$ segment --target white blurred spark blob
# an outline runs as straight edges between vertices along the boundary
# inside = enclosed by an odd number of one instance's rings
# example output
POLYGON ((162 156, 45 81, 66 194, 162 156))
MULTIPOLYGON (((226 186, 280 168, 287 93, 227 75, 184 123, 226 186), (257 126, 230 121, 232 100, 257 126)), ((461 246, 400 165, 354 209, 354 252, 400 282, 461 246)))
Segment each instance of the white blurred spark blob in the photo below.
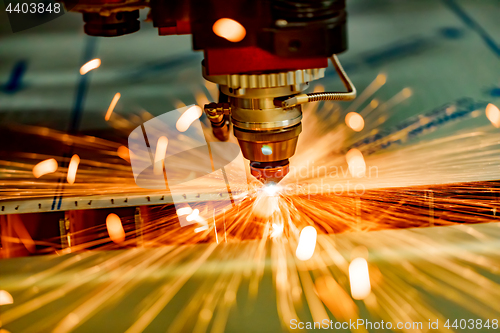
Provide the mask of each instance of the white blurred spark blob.
POLYGON ((195 105, 193 105, 193 106, 187 109, 179 118, 176 123, 176 127, 178 131, 183 132, 185 132, 190 126, 194 121, 200 118, 202 114, 202 110, 199 106, 195 105))
POLYGON ((98 68, 101 64, 101 60, 98 58, 94 59, 93 59, 84 64, 80 69, 80 74, 83 75, 84 75, 90 71, 98 68))
POLYGON ((74 154, 71 159, 68 167, 67 178, 67 180, 69 184, 73 184, 75 182, 76 176, 76 175, 80 161, 80 159, 78 155, 76 154, 74 154))
POLYGON ((195 221, 199 223, 201 223, 206 224, 206 220, 201 216, 199 214, 199 209, 194 209, 187 217, 186 215, 186 219, 188 222, 195 221))
POLYGON ((165 158, 168 145, 168 138, 164 136, 162 136, 158 138, 154 160, 154 170, 153 170, 155 175, 161 175, 163 172, 163 162, 165 158))
POLYGON ((13 298, 10 293, 4 290, 0 290, 0 305, 14 304, 13 303, 13 298))
POLYGON ((363 156, 361 152, 357 149, 353 148, 353 149, 349 150, 346 155, 346 160, 348 164, 348 167, 349 171, 353 177, 360 178, 364 177, 366 172, 366 164, 363 156))
POLYGON ((106 225, 109 236, 113 242, 118 243, 116 244, 123 242, 125 239, 125 233, 119 216, 113 213, 112 213, 107 216, 106 221, 106 225))
POLYGON ((313 256, 316 244, 317 236, 317 232, 315 228, 311 226, 305 226, 300 233, 298 245, 296 251, 296 255, 298 259, 304 261, 309 259, 313 256))
POLYGON ((189 214, 186 218, 186 220, 190 222, 191 221, 196 220, 199 215, 199 211, 198 209, 194 209, 191 214, 189 214))
POLYGON ((186 215, 191 214, 193 210, 192 209, 191 207, 183 207, 181 208, 180 208, 176 211, 178 216, 186 215))
POLYGON ((345 119, 346 125, 350 127, 353 130, 357 132, 361 131, 364 127, 364 121, 363 117, 359 114, 355 112, 350 112, 346 115, 345 119))
POLYGON ((361 300, 367 298, 371 291, 371 286, 367 260, 363 258, 356 258, 350 263, 349 268, 349 274, 351 293, 352 297, 357 300, 361 300))
POLYGON ((49 173, 53 173, 53 172, 57 171, 58 165, 57 161, 55 159, 51 158, 40 162, 34 166, 33 171, 33 175, 37 178, 49 173))
POLYGON ((226 39, 232 42, 238 42, 244 39, 246 35, 246 29, 238 22, 232 19, 228 18, 221 18, 215 22, 212 29, 214 33, 218 36, 226 39))
POLYGON ((500 128, 500 111, 498 107, 491 103, 487 105, 486 110, 486 115, 488 119, 496 128, 500 128))

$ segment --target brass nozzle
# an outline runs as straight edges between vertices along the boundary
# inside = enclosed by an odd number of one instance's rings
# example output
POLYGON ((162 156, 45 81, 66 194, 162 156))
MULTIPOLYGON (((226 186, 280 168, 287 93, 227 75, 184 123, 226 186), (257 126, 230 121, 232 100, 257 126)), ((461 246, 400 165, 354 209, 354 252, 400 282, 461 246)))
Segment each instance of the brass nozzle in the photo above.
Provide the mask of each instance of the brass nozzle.
POLYGON ((250 165, 251 174, 263 183, 266 184, 271 182, 276 183, 280 182, 289 172, 289 160, 287 159, 282 161, 268 162, 251 162, 250 165))
POLYGON ((234 133, 239 142, 244 157, 251 161, 250 166, 251 174, 264 183, 273 182, 278 183, 289 171, 289 158, 294 155, 298 138, 302 128, 301 123, 291 127, 262 131, 249 131, 242 130, 235 126, 234 133))

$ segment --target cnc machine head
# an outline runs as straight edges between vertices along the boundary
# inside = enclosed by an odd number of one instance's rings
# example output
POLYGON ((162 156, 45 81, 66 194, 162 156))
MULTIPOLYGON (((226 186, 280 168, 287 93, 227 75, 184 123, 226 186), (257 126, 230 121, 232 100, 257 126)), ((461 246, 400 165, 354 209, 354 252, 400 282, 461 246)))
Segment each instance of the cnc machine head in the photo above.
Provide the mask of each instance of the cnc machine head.
POLYGON ((357 93, 334 55, 347 50, 345 0, 152 0, 148 1, 82 0, 71 10, 82 12, 85 23, 84 29, 87 34, 95 36, 115 36, 136 32, 139 28, 139 8, 150 7, 150 16, 160 35, 192 34, 193 50, 204 50, 202 72, 205 79, 218 84, 220 88, 219 102, 205 105, 205 111, 211 123, 215 136, 220 140, 228 140, 231 123, 245 158, 250 159, 251 173, 263 182, 279 182, 289 171, 289 158, 293 156, 301 129, 302 103, 323 100, 351 100, 357 93), (347 89, 347 93, 331 93, 303 94, 311 81, 322 78, 328 65, 330 59, 347 89))

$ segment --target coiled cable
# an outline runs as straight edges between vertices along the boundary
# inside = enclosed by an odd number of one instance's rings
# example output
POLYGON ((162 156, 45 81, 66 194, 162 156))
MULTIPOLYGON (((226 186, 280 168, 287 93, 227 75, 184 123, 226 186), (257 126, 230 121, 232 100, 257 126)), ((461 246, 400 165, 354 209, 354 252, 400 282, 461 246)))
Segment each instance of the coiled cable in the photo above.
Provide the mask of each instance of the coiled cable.
POLYGON ((335 54, 330 57, 330 59, 335 69, 348 92, 326 92, 318 93, 300 94, 287 99, 281 102, 281 106, 285 108, 293 107, 293 106, 310 102, 333 100, 340 101, 348 101, 352 100, 356 98, 357 93, 356 89, 345 72, 336 55, 335 54))

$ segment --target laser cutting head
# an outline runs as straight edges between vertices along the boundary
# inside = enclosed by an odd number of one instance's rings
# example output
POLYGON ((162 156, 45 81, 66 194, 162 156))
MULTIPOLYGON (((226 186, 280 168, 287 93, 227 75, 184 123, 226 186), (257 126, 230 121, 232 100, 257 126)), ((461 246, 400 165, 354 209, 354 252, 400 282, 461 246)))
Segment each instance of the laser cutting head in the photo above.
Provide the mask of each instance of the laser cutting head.
POLYGON ((231 123, 244 157, 250 160, 252 174, 264 182, 281 180, 289 171, 289 158, 294 155, 301 128, 302 110, 301 104, 321 100, 347 100, 355 98, 355 90, 334 55, 347 50, 345 0, 265 0, 261 1, 245 0, 173 0, 118 2, 111 0, 80 0, 76 6, 69 0, 63 0, 67 8, 84 13, 85 33, 96 36, 117 36, 134 32, 139 29, 138 10, 145 7, 151 7, 150 17, 161 35, 191 34, 193 38, 193 50, 204 50, 203 74, 206 79, 219 85, 221 94, 218 103, 210 103, 204 108, 211 123, 214 134, 219 140, 228 140, 231 123), (303 94, 310 82, 323 77, 328 63, 328 58, 332 59, 333 64, 347 89, 347 93, 303 94))
POLYGON ((212 125, 215 136, 221 140, 227 140, 229 136, 229 122, 233 124, 234 135, 238 140, 244 157, 250 160, 251 174, 264 183, 271 182, 277 183, 289 172, 289 158, 294 155, 299 135, 302 130, 302 104, 310 101, 327 100, 348 100, 355 97, 356 92, 334 54, 331 58, 334 66, 348 90, 348 93, 333 93, 301 94, 308 86, 310 81, 323 77, 325 72, 324 68, 301 70, 285 73, 253 74, 218 76, 209 76, 204 69, 204 78, 220 85, 221 94, 226 102, 222 103, 210 103, 205 106, 205 110, 212 125))
MULTIPOLYGON (((221 136, 220 124, 226 119, 232 123, 234 134, 238 141, 244 157, 250 160, 251 173, 258 179, 265 183, 269 181, 278 182, 289 172, 289 158, 294 155, 299 135, 302 130, 302 105, 285 108, 276 105, 275 99, 296 94, 307 88, 308 82, 303 79, 297 79, 298 73, 294 73, 294 82, 284 81, 271 87, 264 87, 240 88, 246 84, 247 76, 242 75, 237 79, 233 74, 232 81, 228 82, 224 76, 210 76, 205 73, 205 79, 219 84, 222 94, 228 98, 228 103, 218 104, 214 103, 208 104, 205 108, 207 114, 213 125, 214 133, 219 139, 227 140, 229 133, 229 126, 226 125, 226 132, 221 136)), ((324 75, 324 69, 299 71, 308 79, 319 78, 324 75)), ((268 78, 270 74, 254 74, 256 80, 268 78)))

